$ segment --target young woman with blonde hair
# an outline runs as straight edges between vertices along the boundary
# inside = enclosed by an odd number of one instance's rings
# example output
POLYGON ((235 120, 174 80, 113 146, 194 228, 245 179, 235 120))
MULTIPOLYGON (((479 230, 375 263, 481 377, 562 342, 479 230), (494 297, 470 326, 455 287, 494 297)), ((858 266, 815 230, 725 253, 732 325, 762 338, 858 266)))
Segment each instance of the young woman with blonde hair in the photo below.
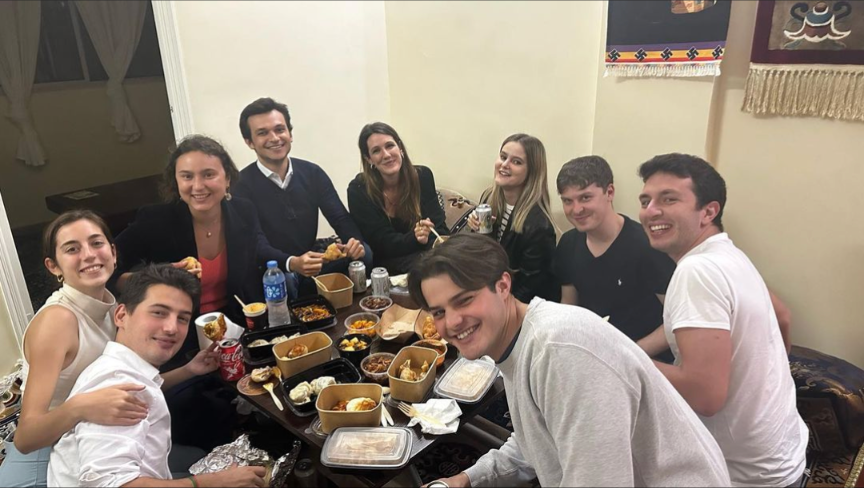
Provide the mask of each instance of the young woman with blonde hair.
MULTIPOLYGON (((560 292, 551 271, 551 262, 556 243, 556 228, 551 218, 550 201, 547 179, 547 168, 545 148, 540 140, 530 135, 518 133, 507 137, 501 145, 498 157, 494 165, 494 185, 483 193, 479 201, 491 205, 494 220, 491 237, 499 241, 507 252, 514 273, 513 293, 518 299, 526 303, 536 296, 557 302, 560 292)), ((479 221, 472 214, 467 225, 476 232, 479 228, 479 221)))

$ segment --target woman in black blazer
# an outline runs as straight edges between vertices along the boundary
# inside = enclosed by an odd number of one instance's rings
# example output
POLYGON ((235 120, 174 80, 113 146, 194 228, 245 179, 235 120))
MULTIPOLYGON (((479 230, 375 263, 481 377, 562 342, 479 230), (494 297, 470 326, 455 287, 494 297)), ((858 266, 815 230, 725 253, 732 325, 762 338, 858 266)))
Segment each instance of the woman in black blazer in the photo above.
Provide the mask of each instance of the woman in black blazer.
MULTIPOLYGON (((552 272, 551 263, 556 244, 556 229, 551 217, 545 148, 539 139, 525 134, 514 134, 505 139, 501 146, 494 168, 494 185, 483 193, 480 202, 490 204, 495 219, 490 237, 497 239, 507 252, 511 267, 514 271, 513 294, 521 301, 527 303, 536 296, 553 301, 560 301, 560 289, 552 272)), ((479 229, 479 223, 473 214, 467 223, 475 232, 479 229)))
POLYGON ((377 122, 363 126, 358 141, 363 171, 350 183, 347 190, 349 211, 372 249, 375 266, 382 266, 387 268, 391 276, 408 272, 421 252, 431 247, 436 238, 434 234, 430 236, 432 227, 441 235, 450 234, 445 222, 445 214, 439 203, 432 171, 428 167, 412 165, 404 144, 394 129, 385 123, 377 122))
POLYGON ((283 269, 288 256, 270 246, 260 227, 255 207, 250 201, 230 197, 230 183, 238 179, 238 171, 225 149, 213 139, 197 135, 185 138, 171 155, 163 176, 163 192, 168 203, 141 208, 134 222, 116 238, 119 263, 115 276, 120 291, 127 275, 138 265, 149 262, 171 262, 177 267, 185 267, 184 258, 194 256, 201 264, 201 268, 190 271, 200 276, 202 283, 200 314, 220 310, 238 324, 246 324, 242 312, 233 295, 237 295, 246 302, 263 301, 262 275, 268 260, 276 260, 283 269))

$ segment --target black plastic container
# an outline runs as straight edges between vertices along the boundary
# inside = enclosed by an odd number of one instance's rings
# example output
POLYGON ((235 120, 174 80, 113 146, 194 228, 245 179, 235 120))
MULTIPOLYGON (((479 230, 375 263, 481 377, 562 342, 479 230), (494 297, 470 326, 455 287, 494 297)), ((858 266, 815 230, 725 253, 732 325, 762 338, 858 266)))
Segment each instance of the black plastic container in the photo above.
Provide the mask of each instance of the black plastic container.
POLYGON ((341 357, 348 359, 359 371, 361 361, 366 357, 370 355, 372 346, 372 340, 375 338, 364 334, 347 334, 334 341, 334 345, 338 351, 341 357), (343 339, 351 340, 355 337, 363 341, 367 344, 365 348, 361 350, 349 351, 345 351, 340 348, 340 344, 343 339))
POLYGON ((251 366, 256 367, 276 363, 276 359, 272 351, 272 346, 248 347, 248 344, 260 339, 268 341, 283 335, 289 337, 297 333, 304 334, 308 332, 306 325, 302 324, 293 324, 252 331, 247 330, 241 335, 240 340, 243 352, 245 362, 251 366))
POLYGON ((295 387, 304 381, 310 382, 319 377, 326 376, 332 376, 338 384, 344 384, 359 383, 361 379, 361 375, 357 368, 344 358, 337 358, 302 372, 283 380, 280 384, 283 395, 290 410, 297 416, 304 417, 315 415, 317 412, 315 405, 318 396, 313 396, 309 402, 301 405, 295 405, 290 399, 288 393, 295 387))
POLYGON ((319 295, 313 296, 305 297, 294 300, 289 303, 289 308, 292 318, 292 323, 305 325, 309 331, 324 329, 334 326, 337 322, 337 311, 327 299, 319 295), (326 318, 308 322, 301 321, 294 309, 310 305, 322 305, 330 312, 331 316, 326 318))

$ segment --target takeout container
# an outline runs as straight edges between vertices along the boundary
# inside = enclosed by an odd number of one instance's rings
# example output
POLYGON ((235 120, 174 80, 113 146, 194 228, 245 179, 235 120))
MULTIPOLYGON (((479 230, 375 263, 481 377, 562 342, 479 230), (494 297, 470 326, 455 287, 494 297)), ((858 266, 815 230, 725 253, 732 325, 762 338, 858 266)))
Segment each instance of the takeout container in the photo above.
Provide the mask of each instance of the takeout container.
POLYGON ((338 351, 340 356, 350 361, 354 365, 358 367, 361 361, 371 353, 372 343, 373 338, 363 333, 357 333, 353 334, 346 334, 338 339, 334 346, 338 351), (355 338, 366 343, 366 347, 360 350, 346 351, 341 348, 341 344, 342 340, 349 340, 355 338))
POLYGON ((462 357, 450 366, 439 382, 435 386, 434 391, 439 397, 450 398, 462 403, 477 403, 483 398, 491 387, 498 375, 499 370, 492 362, 483 359, 471 360, 462 357))
POLYGON ((374 295, 370 295, 362 298, 359 302, 360 308, 366 312, 380 314, 392 306, 394 302, 390 297, 374 295), (382 306, 378 307, 374 307, 370 306, 370 302, 374 299, 378 299, 383 302, 382 306))
POLYGON ((441 341, 430 339, 422 339, 410 345, 416 347, 420 347, 430 349, 435 351, 439 354, 436 360, 436 364, 439 368, 443 363, 448 350, 447 344, 441 341))
POLYGON ((412 431, 403 427, 380 427, 376 428, 346 427, 336 431, 326 440, 321 452, 321 463, 325 466, 331 468, 376 469, 399 469, 407 465, 410 459, 414 435, 412 431))
POLYGON ((356 383, 354 384, 339 384, 328 386, 320 393, 316 402, 316 408, 318 412, 323 432, 329 434, 339 427, 374 427, 380 425, 383 393, 382 387, 378 384, 356 383), (359 397, 368 397, 377 402, 375 409, 359 412, 335 411, 330 410, 336 403, 343 400, 348 401, 359 397))
POLYGON ((331 273, 317 276, 316 285, 319 294, 325 298, 337 309, 345 308, 351 306, 353 302, 353 283, 350 278, 340 273, 331 273), (322 283, 326 287, 327 291, 322 288, 322 283))
POLYGON ((378 373, 374 373, 366 370, 365 367, 373 358, 380 357, 387 357, 391 359, 391 364, 396 355, 384 352, 376 352, 378 353, 371 354, 362 360, 360 364, 360 371, 368 380, 383 385, 389 385, 388 371, 389 367, 383 371, 378 373))
POLYGON ((351 334, 357 333, 369 336, 370 341, 374 338, 380 319, 377 314, 366 312, 361 312, 350 315, 344 320, 344 325, 346 329, 346 333, 351 334), (359 329, 352 328, 351 325, 361 320, 365 320, 373 322, 373 325, 367 328, 359 329))
POLYGON ((332 345, 332 341, 328 335, 322 332, 311 332, 272 346, 272 352, 276 359, 277 365, 280 369, 285 379, 310 368, 328 361, 331 356, 330 348, 332 345), (288 354, 294 346, 299 344, 303 344, 307 346, 309 352, 305 355, 296 358, 286 359, 288 354))
POLYGON ((411 309, 395 304, 382 313, 380 322, 376 330, 379 337, 384 340, 402 343, 408 341, 415 333, 418 319, 421 315, 424 317, 429 314, 418 309, 411 309), (390 338, 385 337, 387 331, 394 327, 405 330, 394 337, 390 338))
POLYGON ((422 402, 435 381, 437 369, 436 361, 438 355, 435 350, 411 346, 407 346, 399 351, 388 369, 388 377, 392 399, 408 402, 422 402), (424 361, 430 364, 429 370, 422 380, 415 382, 406 381, 398 378, 398 369, 405 361, 411 359, 412 368, 418 373, 424 361))
POLYGON ((302 417, 307 417, 317 413, 316 406, 317 397, 312 397, 311 401, 303 404, 296 404, 290 400, 289 392, 298 385, 305 381, 310 383, 317 378, 324 376, 332 376, 338 384, 350 384, 360 382, 361 376, 358 370, 347 360, 343 358, 337 358, 314 367, 285 379, 279 384, 283 395, 290 410, 296 415, 302 417))
POLYGON ((289 337, 297 333, 304 334, 308 332, 306 326, 301 324, 294 324, 252 331, 247 330, 240 338, 244 359, 247 364, 253 367, 257 367, 269 364, 276 364, 276 359, 272 352, 272 345, 268 346, 249 347, 248 344, 260 339, 270 341, 275 338, 284 335, 289 337))
POLYGON ((303 324, 310 330, 318 330, 328 328, 337 324, 337 314, 336 309, 324 296, 312 296, 310 297, 305 297, 294 300, 289 303, 289 308, 292 318, 292 323, 303 324), (329 311, 331 316, 317 320, 307 322, 300 319, 295 310, 310 305, 321 305, 329 311))

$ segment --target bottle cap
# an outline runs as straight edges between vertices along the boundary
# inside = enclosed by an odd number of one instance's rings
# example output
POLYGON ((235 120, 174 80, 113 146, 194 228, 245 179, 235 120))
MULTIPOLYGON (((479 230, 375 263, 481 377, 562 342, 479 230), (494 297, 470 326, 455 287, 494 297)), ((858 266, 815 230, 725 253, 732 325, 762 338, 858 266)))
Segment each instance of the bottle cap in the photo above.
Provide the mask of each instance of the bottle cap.
POLYGON ((271 260, 267 262, 267 267, 270 268, 275 268, 278 266, 277 261, 273 260, 271 260))

